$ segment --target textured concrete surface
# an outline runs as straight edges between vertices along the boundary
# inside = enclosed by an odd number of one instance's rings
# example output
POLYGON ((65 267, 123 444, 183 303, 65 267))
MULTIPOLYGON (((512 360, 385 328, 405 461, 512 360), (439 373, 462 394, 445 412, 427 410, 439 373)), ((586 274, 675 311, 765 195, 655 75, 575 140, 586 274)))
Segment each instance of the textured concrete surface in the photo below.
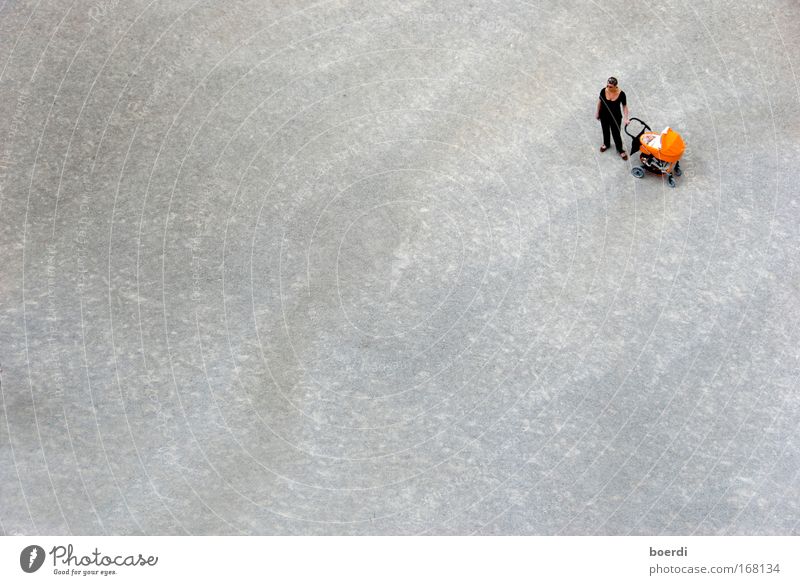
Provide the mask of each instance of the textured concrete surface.
POLYGON ((799 529, 800 216, 800 5, 794 0, 741 4, 707 0, 658 2, 475 0, 194 1, 0 0, 0 362, 3 368, 0 434, 0 531, 6 534, 797 534, 799 529), (608 75, 618 76, 634 116, 680 131, 688 144, 677 189, 652 174, 638 181, 614 152, 599 153, 600 126, 593 116, 596 97, 608 75))

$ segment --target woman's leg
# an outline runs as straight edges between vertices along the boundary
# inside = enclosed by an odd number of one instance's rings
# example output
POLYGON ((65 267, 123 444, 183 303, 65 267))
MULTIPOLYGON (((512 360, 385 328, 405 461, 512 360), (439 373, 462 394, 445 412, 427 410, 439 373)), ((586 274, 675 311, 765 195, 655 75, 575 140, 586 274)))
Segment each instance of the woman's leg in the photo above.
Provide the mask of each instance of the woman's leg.
POLYGON ((610 125, 611 133, 613 137, 616 149, 620 153, 624 151, 620 130, 621 119, 615 119, 610 121, 610 125))
POLYGON ((600 118, 602 128, 603 138, 603 143, 606 148, 610 148, 610 137, 609 132, 610 134, 611 121, 606 117, 601 115, 601 120, 600 118))

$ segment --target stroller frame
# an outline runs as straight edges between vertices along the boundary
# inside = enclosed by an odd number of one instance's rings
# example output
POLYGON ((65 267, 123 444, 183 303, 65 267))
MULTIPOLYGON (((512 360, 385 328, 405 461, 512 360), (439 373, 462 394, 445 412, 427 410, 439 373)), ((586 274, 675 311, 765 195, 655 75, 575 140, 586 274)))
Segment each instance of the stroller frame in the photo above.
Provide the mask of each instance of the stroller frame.
MULTIPOLYGON (((678 161, 672 162, 664 161, 649 153, 641 152, 639 157, 641 165, 632 167, 631 174, 637 178, 641 178, 645 175, 645 170, 660 175, 666 175, 669 186, 673 189, 677 184, 675 178, 682 176, 682 170, 678 161)), ((632 139, 631 146, 631 155, 640 150, 641 144, 641 137, 644 133, 652 130, 643 120, 633 117, 624 126, 625 133, 632 139), (641 131, 635 136, 628 131, 628 125, 634 121, 639 122, 642 126, 641 131)))

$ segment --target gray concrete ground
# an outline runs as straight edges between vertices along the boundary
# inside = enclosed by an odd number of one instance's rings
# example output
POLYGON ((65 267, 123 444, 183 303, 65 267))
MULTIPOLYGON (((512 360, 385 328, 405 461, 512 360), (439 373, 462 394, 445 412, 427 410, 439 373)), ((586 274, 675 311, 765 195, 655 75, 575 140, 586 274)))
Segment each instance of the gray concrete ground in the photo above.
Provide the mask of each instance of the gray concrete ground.
POLYGON ((800 5, 794 0, 759 3, 475 0, 14 1, 0 0, 0 360, 3 370, 0 427, 0 531, 6 534, 797 534, 799 529, 800 205, 800 5), (634 117, 679 130, 688 144, 677 189, 652 174, 639 180, 613 151, 601 154, 595 100, 608 75, 618 76, 634 117))

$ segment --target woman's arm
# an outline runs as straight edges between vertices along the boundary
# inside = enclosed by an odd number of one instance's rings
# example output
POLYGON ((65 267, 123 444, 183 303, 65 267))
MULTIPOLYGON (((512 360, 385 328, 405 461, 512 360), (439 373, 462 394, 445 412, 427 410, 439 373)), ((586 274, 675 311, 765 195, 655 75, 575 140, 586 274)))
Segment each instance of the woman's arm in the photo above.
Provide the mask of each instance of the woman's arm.
POLYGON ((596 119, 600 119, 600 114, 602 105, 600 100, 599 98, 597 102, 596 113, 596 119))

